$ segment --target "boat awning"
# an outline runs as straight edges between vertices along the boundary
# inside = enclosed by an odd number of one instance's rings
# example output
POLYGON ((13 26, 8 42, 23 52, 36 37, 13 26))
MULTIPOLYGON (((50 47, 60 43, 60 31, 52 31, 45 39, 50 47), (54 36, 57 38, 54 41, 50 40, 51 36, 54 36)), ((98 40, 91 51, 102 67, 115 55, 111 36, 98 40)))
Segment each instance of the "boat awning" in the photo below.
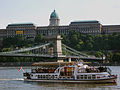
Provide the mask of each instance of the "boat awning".
POLYGON ((73 62, 39 62, 37 63, 33 63, 32 66, 44 66, 55 65, 59 65, 57 66, 62 65, 70 65, 68 64, 73 65, 75 63, 73 62))
MULTIPOLYGON (((36 62, 38 63, 33 63, 32 66, 50 66, 50 65, 54 66, 55 64, 55 66, 64 65, 73 65, 77 63, 75 62, 36 62)), ((87 63, 89 62, 85 62, 83 63, 87 63)))

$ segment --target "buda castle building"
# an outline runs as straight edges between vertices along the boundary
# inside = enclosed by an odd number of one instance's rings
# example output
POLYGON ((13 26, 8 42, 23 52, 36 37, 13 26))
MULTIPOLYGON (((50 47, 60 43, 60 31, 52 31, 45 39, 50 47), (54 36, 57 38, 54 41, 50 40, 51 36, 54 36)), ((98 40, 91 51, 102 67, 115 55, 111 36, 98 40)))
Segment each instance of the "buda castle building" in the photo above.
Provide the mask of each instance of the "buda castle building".
POLYGON ((4 37, 10 37, 19 36, 23 36, 27 39, 33 39, 39 34, 43 34, 45 36, 57 34, 62 34, 66 35, 69 34, 70 31, 76 31, 86 34, 91 34, 95 35, 104 34, 111 34, 117 32, 115 33, 120 33, 120 25, 102 25, 99 21, 95 20, 81 21, 74 21, 69 24, 70 25, 60 26, 60 20, 58 16, 58 15, 55 10, 51 13, 49 21, 49 25, 47 26, 37 26, 32 23, 23 23, 7 24, 9 25, 5 28, 7 29, 0 29, 0 41, 2 41, 4 37))

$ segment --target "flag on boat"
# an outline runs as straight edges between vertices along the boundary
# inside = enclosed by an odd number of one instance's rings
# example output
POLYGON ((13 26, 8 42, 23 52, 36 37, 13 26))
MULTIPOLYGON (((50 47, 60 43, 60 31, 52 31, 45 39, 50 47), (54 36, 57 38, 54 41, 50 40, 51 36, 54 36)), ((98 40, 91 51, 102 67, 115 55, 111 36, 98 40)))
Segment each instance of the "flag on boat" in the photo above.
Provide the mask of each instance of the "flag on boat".
POLYGON ((21 66, 18 71, 19 71, 23 68, 21 66))

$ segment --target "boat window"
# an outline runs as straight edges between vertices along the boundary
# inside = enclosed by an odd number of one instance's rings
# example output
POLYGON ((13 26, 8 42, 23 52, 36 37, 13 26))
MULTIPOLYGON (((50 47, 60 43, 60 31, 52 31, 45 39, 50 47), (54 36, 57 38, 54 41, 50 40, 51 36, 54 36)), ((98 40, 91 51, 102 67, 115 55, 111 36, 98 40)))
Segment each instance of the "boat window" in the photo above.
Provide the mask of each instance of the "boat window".
POLYGON ((43 75, 43 78, 45 78, 45 75, 43 75))
POLYGON ((84 79, 87 79, 87 75, 84 75, 84 79))
POLYGON ((58 77, 61 78, 63 77, 58 77))
POLYGON ((48 78, 48 76, 47 74, 45 78, 48 78))
POLYGON ((41 77, 42 78, 43 78, 42 74, 41 77))
POLYGON ((91 79, 91 75, 88 75, 88 79, 91 79))
POLYGON ((70 79, 70 77, 67 78, 70 79))
POLYGON ((40 75, 40 78, 42 78, 42 75, 40 75))
POLYGON ((40 78, 40 75, 38 75, 38 78, 40 78))
POLYGON ((32 77, 34 76, 32 75, 31 75, 32 77))
POLYGON ((81 75, 81 79, 84 79, 83 75, 81 75))
POLYGON ((57 75, 55 75, 55 78, 57 78, 57 75))
POLYGON ((78 74, 77 79, 80 79, 82 77, 79 75, 78 74))
POLYGON ((96 75, 92 75, 92 79, 96 79, 96 75))
POLYGON ((54 75, 52 75, 52 79, 54 79, 54 75))

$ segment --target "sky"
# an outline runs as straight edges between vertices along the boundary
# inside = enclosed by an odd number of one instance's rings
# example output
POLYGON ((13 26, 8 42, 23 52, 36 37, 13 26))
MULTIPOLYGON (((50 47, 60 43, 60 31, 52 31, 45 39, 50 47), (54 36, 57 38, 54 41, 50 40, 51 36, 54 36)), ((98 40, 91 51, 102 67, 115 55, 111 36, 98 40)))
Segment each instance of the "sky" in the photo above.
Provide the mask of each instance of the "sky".
POLYGON ((49 25, 49 19, 50 15, 53 11, 55 9, 60 19, 60 25, 69 25, 71 21, 90 20, 96 20, 100 21, 101 24, 108 25, 114 24, 115 25, 120 25, 120 0, 0 0, 0 27, 1 29, 6 28, 7 25, 13 23, 33 23, 38 26, 45 26, 49 25))

